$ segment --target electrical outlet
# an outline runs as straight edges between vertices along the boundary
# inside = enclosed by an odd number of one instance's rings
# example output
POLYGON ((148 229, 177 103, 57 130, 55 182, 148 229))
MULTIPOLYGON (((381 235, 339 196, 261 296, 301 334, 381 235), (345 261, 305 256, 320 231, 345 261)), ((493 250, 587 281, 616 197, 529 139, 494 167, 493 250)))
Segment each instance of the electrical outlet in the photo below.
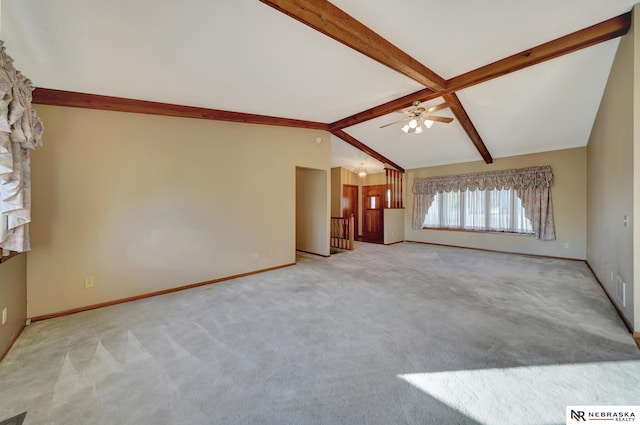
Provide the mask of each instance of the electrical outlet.
POLYGON ((8 311, 6 306, 2 311, 2 325, 3 325, 7 322, 8 318, 8 311))
POLYGON ((95 286, 95 282, 94 277, 86 277, 85 280, 85 288, 92 288, 95 286))
POLYGON ((564 246, 565 249, 568 249, 569 247, 569 243, 567 242, 565 242, 563 246, 564 246))
POLYGON ((260 253, 256 251, 254 254, 254 259, 257 260, 260 258, 260 253))
POLYGON ((613 281, 614 279, 614 273, 612 270, 610 273, 610 280, 613 281))
POLYGON ((274 257, 275 255, 275 250, 272 248, 270 248, 268 253, 269 257, 274 257))

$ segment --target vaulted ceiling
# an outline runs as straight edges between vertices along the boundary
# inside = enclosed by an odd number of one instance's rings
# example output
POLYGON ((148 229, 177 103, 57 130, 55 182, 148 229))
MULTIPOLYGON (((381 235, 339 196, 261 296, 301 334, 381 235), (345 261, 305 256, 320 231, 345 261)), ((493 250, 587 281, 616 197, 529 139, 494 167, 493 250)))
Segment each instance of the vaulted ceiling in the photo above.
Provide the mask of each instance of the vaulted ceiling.
MULTIPOLYGON (((298 0, 135 0, 53 0, 2 0, 0 34, 18 69, 31 78, 37 87, 142 100, 217 110, 309 121, 332 130, 332 165, 352 168, 364 161, 371 172, 382 168, 379 158, 405 169, 494 158, 586 145, 619 40, 618 33, 626 31, 624 14, 632 9, 634 0, 542 0, 535 2, 492 0, 488 2, 413 0, 324 1, 298 0), (392 110, 408 107, 416 98, 428 106, 447 100, 454 106, 437 114, 456 118, 451 124, 437 123, 420 135, 404 134, 399 126, 379 127, 403 117, 392 110), (536 55, 544 56, 544 48, 530 49, 611 19, 609 23, 581 32, 579 37, 561 39, 574 43, 592 37, 599 43, 516 71, 520 62, 535 62, 536 55), (484 67, 513 55, 517 57, 503 63, 507 68, 484 67), (491 77, 476 82, 476 75, 491 77)), ((564 45, 556 41, 557 50, 562 54, 564 45)))

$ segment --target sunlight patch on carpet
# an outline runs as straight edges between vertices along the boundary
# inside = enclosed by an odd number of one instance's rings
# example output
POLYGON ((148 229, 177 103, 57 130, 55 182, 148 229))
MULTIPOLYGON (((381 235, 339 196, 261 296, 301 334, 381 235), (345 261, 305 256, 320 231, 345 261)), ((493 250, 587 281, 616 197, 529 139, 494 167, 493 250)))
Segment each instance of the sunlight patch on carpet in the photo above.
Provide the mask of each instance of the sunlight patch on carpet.
POLYGON ((397 376, 452 408, 485 425, 500 425, 508 423, 515 425, 539 425, 565 423, 565 406, 570 405, 640 405, 640 361, 609 362, 489 369, 407 374, 397 376))
POLYGON ((0 425, 22 425, 25 417, 26 417, 27 412, 24 412, 20 414, 11 418, 1 421, 0 420, 0 425))

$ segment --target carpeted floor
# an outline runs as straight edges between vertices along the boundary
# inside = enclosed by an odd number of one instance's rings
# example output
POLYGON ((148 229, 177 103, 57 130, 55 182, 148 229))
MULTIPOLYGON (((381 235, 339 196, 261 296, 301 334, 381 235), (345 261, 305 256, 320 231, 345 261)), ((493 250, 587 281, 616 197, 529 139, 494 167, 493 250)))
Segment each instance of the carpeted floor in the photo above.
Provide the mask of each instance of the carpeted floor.
POLYGON ((22 412, 22 413, 11 418, 10 418, 0 421, 0 425, 22 425, 25 417, 26 416, 26 412, 22 412))
POLYGON ((640 351, 584 263, 406 243, 389 246, 358 243, 355 250, 324 258, 299 253, 297 266, 181 292, 45 321, 29 326, 0 365, 0 419, 27 411, 25 425, 93 424, 379 424, 565 424, 565 405, 640 405, 640 351))

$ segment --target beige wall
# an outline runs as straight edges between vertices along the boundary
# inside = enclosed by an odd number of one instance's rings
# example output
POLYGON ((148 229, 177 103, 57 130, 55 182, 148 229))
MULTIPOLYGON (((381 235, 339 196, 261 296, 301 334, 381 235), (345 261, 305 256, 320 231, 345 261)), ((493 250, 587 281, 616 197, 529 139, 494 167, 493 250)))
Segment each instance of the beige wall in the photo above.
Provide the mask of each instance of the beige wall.
POLYGON ((405 224, 405 240, 520 253, 582 259, 586 259, 586 148, 571 149, 495 159, 493 164, 488 165, 481 161, 442 166, 408 170, 406 179, 407 189, 405 224), (413 209, 413 194, 411 190, 415 178, 458 174, 546 165, 550 165, 554 176, 552 195, 557 241, 540 241, 533 237, 485 233, 433 230, 416 230, 411 228, 413 209), (568 243, 568 248, 563 247, 568 243))
MULTIPOLYGON (((637 102, 640 85, 635 83, 634 58, 638 58, 636 40, 638 36, 632 27, 628 34, 621 39, 599 110, 593 127, 588 146, 588 261, 597 276, 630 323, 634 323, 633 289, 634 275, 634 234, 633 230, 634 208, 634 175, 640 168, 634 161, 634 142, 637 146, 639 126, 635 123, 634 98, 637 102), (627 301, 625 307, 616 294, 616 275, 620 276, 627 284, 627 301), (628 216, 628 227, 624 223, 624 216, 628 216)), ((635 328, 639 329, 640 323, 636 320, 635 328)))
POLYGON ((330 166, 330 144, 314 142, 318 134, 328 141, 328 134, 311 130, 36 105, 46 127, 44 147, 34 151, 32 160, 33 220, 31 231, 33 249, 28 255, 28 313, 30 317, 291 263, 295 262, 295 204, 296 166, 328 171, 330 166), (95 289, 84 289, 84 278, 95 277, 95 289))
POLYGON ((384 209, 383 213, 384 235, 384 244, 391 244, 404 241, 405 209, 384 209))
POLYGON ((328 174, 326 170, 318 170, 303 168, 297 168, 296 175, 296 249, 325 256, 330 255, 330 248, 328 174))
POLYGON ((363 179, 359 179, 362 186, 375 185, 381 185, 386 184, 386 176, 384 172, 381 173, 369 174, 365 177, 363 179))
POLYGON ((0 325, 0 353, 4 352, 10 341, 24 325, 27 317, 27 295, 26 254, 21 254, 0 264, 0 311, 7 307, 7 321, 4 325, 0 325))

